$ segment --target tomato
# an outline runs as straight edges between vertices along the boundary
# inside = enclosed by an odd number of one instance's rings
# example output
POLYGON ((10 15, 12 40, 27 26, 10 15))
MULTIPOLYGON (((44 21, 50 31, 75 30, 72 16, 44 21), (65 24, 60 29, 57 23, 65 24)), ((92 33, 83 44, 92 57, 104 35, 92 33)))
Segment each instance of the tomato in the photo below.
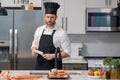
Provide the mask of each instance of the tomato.
POLYGON ((90 76, 94 76, 94 71, 88 71, 88 75, 90 76))
POLYGON ((97 71, 99 71, 101 76, 102 76, 104 71, 102 70, 104 69, 100 69, 97 71))

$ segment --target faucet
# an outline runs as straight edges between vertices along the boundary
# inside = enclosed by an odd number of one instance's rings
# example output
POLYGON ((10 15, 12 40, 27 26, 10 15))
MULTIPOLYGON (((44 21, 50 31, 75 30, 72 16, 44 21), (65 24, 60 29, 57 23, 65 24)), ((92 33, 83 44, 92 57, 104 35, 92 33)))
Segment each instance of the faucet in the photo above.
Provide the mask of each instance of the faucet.
POLYGON ((57 47, 55 51, 55 63, 54 67, 57 69, 62 69, 62 61, 61 52, 59 47, 57 47))

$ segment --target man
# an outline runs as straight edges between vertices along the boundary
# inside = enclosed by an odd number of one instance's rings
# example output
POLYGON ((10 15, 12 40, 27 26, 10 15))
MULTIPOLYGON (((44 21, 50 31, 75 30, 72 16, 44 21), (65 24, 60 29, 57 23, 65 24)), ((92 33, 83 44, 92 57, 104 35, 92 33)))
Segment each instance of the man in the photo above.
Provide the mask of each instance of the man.
POLYGON ((45 25, 38 27, 34 35, 34 38, 31 49, 32 51, 32 56, 37 56, 36 67, 37 70, 49 70, 53 68, 54 68, 55 62, 55 51, 57 47, 59 47, 61 51, 61 56, 62 58, 69 57, 71 52, 70 48, 70 44, 68 36, 62 28, 57 26, 56 24, 57 14, 56 16, 57 12, 57 9, 61 6, 57 3, 51 2, 46 2, 45 4, 44 2, 45 10, 45 19, 46 25, 45 25), (43 55, 40 55, 34 51, 37 50, 44 52, 43 53, 43 55))

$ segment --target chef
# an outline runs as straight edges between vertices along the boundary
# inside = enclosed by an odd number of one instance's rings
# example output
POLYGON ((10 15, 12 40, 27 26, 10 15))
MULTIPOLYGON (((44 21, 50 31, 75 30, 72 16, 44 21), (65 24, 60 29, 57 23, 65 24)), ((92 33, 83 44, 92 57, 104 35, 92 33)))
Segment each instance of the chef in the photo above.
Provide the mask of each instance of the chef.
MULTIPOLYGON (((70 56, 71 51, 69 38, 65 31, 60 27, 62 26, 58 27, 56 23, 57 15, 57 9, 61 6, 57 3, 53 2, 47 2, 45 3, 44 4, 45 10, 45 14, 44 19, 45 17, 45 22, 46 24, 37 28, 34 35, 34 40, 33 40, 31 48, 32 52, 32 56, 36 56, 37 57, 36 64, 36 70, 49 70, 53 68, 54 68, 55 62, 55 51, 57 47, 59 47, 61 52, 60 53, 62 58, 65 58, 70 56), (38 54, 38 53, 34 51, 37 50, 44 52, 43 53, 43 55, 38 54)), ((59 66, 59 61, 58 64, 59 66)))

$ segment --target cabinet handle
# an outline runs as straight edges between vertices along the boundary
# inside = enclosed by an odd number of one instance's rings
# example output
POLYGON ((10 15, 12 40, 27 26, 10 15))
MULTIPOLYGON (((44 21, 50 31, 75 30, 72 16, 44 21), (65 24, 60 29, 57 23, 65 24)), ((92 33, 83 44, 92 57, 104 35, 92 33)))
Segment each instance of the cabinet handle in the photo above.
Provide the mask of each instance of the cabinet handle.
POLYGON ((111 5, 111 0, 109 0, 109 5, 111 5))
POLYGON ((107 5, 108 0, 105 0, 105 5, 107 5))
POLYGON ((66 16, 66 32, 68 29, 68 18, 66 16))
POLYGON ((62 27, 64 30, 64 18, 62 16, 62 27))

